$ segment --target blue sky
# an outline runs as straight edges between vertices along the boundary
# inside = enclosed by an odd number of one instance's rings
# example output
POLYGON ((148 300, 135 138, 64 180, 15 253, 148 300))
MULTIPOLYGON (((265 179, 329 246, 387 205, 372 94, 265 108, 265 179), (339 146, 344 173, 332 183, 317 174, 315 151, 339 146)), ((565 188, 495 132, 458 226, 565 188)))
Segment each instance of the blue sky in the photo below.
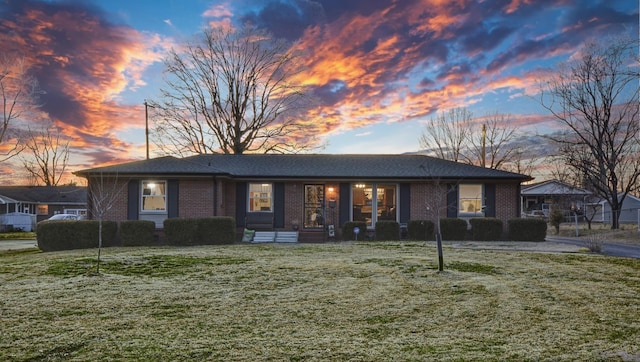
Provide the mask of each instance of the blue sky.
MULTIPOLYGON (((145 158, 143 100, 158 98, 162 77, 162 59, 171 48, 194 38, 204 27, 222 24, 232 26, 248 21, 290 41, 305 50, 305 85, 320 101, 306 116, 318 125, 314 130, 326 143, 325 153, 397 153, 417 151, 419 135, 428 119, 453 107, 468 107, 477 117, 496 112, 510 115, 510 119, 524 135, 534 136, 554 126, 547 113, 535 100, 538 85, 559 63, 573 57, 586 40, 612 35, 638 36, 638 1, 498 0, 493 1, 399 0, 394 1, 348 0, 133 0, 75 1, 5 0, 0 5, 0 42, 4 49, 25 55, 45 92, 41 117, 54 121, 71 141, 73 152, 70 170, 145 158)), ((13 165, 5 163, 0 168, 4 180, 18 177, 13 165)))

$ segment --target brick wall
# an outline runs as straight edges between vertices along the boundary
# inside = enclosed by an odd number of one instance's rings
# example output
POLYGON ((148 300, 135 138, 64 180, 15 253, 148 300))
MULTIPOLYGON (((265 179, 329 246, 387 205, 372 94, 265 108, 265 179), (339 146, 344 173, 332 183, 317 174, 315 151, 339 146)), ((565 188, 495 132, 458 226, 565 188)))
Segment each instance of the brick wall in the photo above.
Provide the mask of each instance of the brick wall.
POLYGON ((99 178, 90 180, 88 190, 88 219, 97 219, 94 208, 92 197, 92 192, 102 189, 102 195, 115 198, 113 200, 112 206, 105 214, 103 219, 105 220, 120 221, 127 220, 128 187, 128 179, 110 179, 106 178, 101 181, 99 178))
POLYGON ((439 212, 441 218, 445 218, 447 215, 446 204, 447 200, 446 193, 446 184, 443 183, 439 185, 423 182, 411 184, 410 204, 410 220, 420 220, 425 219, 432 220, 434 223, 437 219, 437 212, 439 212))
POLYGON ((188 218, 195 217, 210 217, 214 215, 214 183, 213 179, 198 179, 194 180, 180 180, 179 185, 179 216, 188 218))
POLYGON ((517 217, 520 207, 520 197, 518 193, 519 188, 517 184, 496 184, 496 218, 503 220, 505 228, 508 220, 517 217))

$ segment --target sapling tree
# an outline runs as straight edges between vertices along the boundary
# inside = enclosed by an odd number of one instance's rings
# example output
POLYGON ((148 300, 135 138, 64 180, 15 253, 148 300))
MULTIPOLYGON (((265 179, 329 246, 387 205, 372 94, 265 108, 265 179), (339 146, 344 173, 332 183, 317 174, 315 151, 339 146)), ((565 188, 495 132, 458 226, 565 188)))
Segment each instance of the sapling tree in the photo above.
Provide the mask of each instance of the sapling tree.
POLYGON ((102 233, 103 227, 103 221, 108 213, 125 190, 127 182, 120 180, 118 175, 105 175, 102 173, 92 175, 88 175, 88 193, 89 211, 92 218, 98 220, 98 251, 96 271, 98 274, 100 271, 101 251, 103 244, 103 237, 102 233))

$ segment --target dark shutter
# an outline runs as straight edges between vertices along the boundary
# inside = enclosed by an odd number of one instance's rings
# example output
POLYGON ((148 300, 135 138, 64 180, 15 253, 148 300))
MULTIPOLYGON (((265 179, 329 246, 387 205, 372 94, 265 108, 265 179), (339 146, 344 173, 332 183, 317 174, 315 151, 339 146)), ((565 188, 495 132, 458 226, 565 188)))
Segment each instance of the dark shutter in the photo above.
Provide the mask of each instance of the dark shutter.
POLYGON ((285 210, 285 186, 283 182, 274 183, 274 228, 284 228, 285 210))
POLYGON ((167 196, 168 218, 175 218, 179 217, 179 180, 168 180, 167 191, 167 196))
POLYGON ((341 183, 339 187, 340 187, 339 204, 340 202, 339 209, 339 223, 340 223, 339 227, 342 227, 346 222, 350 221, 351 204, 350 195, 350 183, 341 183))
POLYGON ((244 182, 239 182, 235 184, 236 188, 236 225, 242 228, 245 224, 246 211, 247 203, 247 184, 244 182))
POLYGON ((128 184, 128 190, 127 213, 127 220, 138 220, 139 216, 139 212, 140 198, 139 192, 140 188, 138 180, 130 180, 128 184))
POLYGON ((400 203, 399 207, 400 215, 400 223, 407 223, 410 219, 411 215, 410 214, 410 183, 401 183, 400 186, 400 198, 399 203, 400 203))
POLYGON ((457 218, 458 214, 458 188, 457 184, 447 184, 447 191, 447 218, 457 218))
POLYGON ((496 184, 484 184, 484 196, 485 198, 483 206, 485 206, 485 217, 496 217, 496 184))

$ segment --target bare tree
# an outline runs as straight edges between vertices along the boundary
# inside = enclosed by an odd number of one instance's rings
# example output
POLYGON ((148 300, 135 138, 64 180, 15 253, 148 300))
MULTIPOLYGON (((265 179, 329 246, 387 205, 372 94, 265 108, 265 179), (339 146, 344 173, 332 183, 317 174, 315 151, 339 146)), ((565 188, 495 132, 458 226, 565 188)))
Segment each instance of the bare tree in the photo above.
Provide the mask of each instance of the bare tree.
POLYGON ((612 208, 612 229, 619 229, 619 218, 623 202, 629 193, 639 189, 640 165, 640 136, 638 71, 637 40, 627 39, 606 39, 603 43, 591 42, 587 43, 575 59, 561 65, 556 73, 542 88, 540 102, 567 130, 560 135, 547 136, 559 146, 560 152, 567 165, 578 171, 587 181, 596 194, 606 200, 612 208))
POLYGON ((300 70, 297 54, 284 42, 274 40, 269 34, 251 27, 245 27, 235 30, 220 28, 204 30, 200 42, 187 44, 183 52, 172 50, 165 62, 165 87, 161 89, 162 98, 161 102, 150 102, 155 122, 153 140, 164 153, 181 155, 211 153, 240 154, 250 152, 278 153, 295 152, 311 148, 314 143, 314 136, 303 133, 303 127, 296 118, 304 108, 306 97, 302 87, 292 81, 300 70))
POLYGON ((21 156, 24 167, 30 178, 36 180, 36 184, 43 184, 47 186, 57 186, 61 181, 68 164, 69 156, 69 141, 61 138, 62 136, 59 130, 55 126, 51 126, 40 131, 34 132, 29 132, 29 137, 24 144, 28 152, 28 156, 21 156))
POLYGON ((120 180, 118 176, 106 176, 100 172, 96 174, 88 174, 87 177, 88 182, 87 195, 89 205, 89 212, 92 219, 98 219, 98 251, 96 273, 100 272, 101 251, 103 243, 103 238, 102 234, 103 226, 103 221, 110 209, 114 206, 119 199, 124 192, 128 182, 120 180))
POLYGON ((504 169, 506 163, 510 162, 514 159, 514 155, 516 148, 510 143, 514 140, 516 133, 516 128, 509 125, 510 120, 508 115, 502 114, 496 112, 489 115, 482 120, 480 133, 475 128, 468 133, 469 149, 466 156, 466 162, 470 164, 477 165, 494 169, 504 169))
POLYGON ((19 128, 14 123, 30 112, 38 108, 37 99, 39 93, 37 80, 27 74, 27 63, 24 58, 14 55, 3 54, 0 58, 0 95, 2 103, 2 119, 0 125, 0 161, 6 160, 18 154, 24 149, 24 145, 20 140, 21 133, 19 128))
MULTIPOLYGON (((490 168, 507 170, 513 167, 512 163, 516 161, 517 157, 526 154, 525 145, 514 145, 514 141, 517 137, 516 128, 509 123, 509 116, 496 112, 481 119, 474 120, 473 115, 467 108, 454 108, 449 111, 429 120, 419 139, 420 146, 439 158, 457 162, 461 162, 490 168), (517 153, 517 149, 521 149, 521 154, 517 153)), ((520 165, 525 164, 521 159, 520 165)))
POLYGON ((424 130, 419 139, 419 143, 422 148, 430 150, 439 158, 458 162, 464 160, 465 145, 472 131, 471 127, 472 113, 466 108, 454 108, 435 117, 430 119, 426 125, 424 130))

